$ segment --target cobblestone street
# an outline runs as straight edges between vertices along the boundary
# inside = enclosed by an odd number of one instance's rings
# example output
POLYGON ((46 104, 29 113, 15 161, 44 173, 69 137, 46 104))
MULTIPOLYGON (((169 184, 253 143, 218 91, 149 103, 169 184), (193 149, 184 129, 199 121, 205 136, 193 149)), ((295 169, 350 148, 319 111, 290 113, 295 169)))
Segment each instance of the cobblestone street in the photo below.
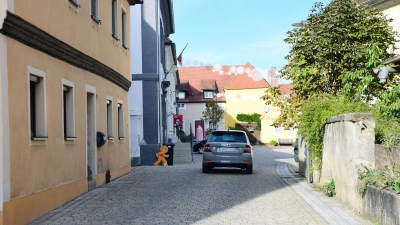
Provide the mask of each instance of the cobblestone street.
POLYGON ((303 183, 305 179, 279 174, 281 166, 293 161, 291 153, 292 148, 282 148, 272 149, 265 147, 254 146, 254 171, 252 175, 246 175, 245 170, 233 169, 214 169, 210 174, 203 174, 201 170, 201 155, 194 154, 194 163, 185 165, 175 165, 167 167, 140 166, 134 167, 132 173, 85 194, 31 223, 32 225, 43 224, 200 224, 369 224, 361 219, 352 217, 342 211, 338 213, 340 218, 331 220, 324 214, 330 214, 326 209, 318 210, 312 207, 314 203, 305 201, 303 196, 290 185, 287 179, 298 180, 303 183))

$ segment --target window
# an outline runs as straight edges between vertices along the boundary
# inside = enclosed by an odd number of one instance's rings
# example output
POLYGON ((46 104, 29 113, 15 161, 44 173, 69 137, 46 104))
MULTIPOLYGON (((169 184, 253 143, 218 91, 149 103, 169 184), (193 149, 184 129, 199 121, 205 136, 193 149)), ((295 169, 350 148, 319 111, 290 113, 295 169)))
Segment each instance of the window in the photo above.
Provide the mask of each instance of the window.
POLYGON ((211 91, 204 91, 204 98, 213 98, 213 93, 215 92, 211 91))
POLYGON ((113 101, 112 97, 107 96, 107 115, 107 132, 108 140, 114 140, 113 125, 113 101))
POLYGON ((126 30, 126 12, 123 8, 122 11, 122 16, 121 20, 122 28, 122 43, 123 47, 127 49, 127 45, 126 30))
POLYGON ((178 109, 184 109, 185 111, 186 107, 186 104, 184 103, 178 103, 178 109))
POLYGON ((179 93, 179 99, 185 99, 186 97, 186 93, 181 91, 179 93))
POLYGON ((28 90, 29 108, 29 119, 30 135, 30 139, 34 141, 47 141, 46 130, 46 110, 45 112, 46 107, 45 102, 46 104, 45 93, 45 74, 44 72, 32 67, 28 67, 29 91, 28 90))
POLYGON ((283 133, 284 129, 282 126, 278 126, 280 127, 275 127, 275 133, 283 133))
POLYGON ((74 84, 71 82, 67 80, 63 79, 62 84, 63 82, 63 120, 64 136, 64 140, 69 141, 75 140, 76 139, 75 134, 75 119, 74 98, 74 84))
POLYGON ((97 0, 91 0, 91 18, 96 21, 96 22, 100 24, 102 22, 99 19, 99 1, 97 0))
POLYGON ((118 131, 118 136, 119 140, 125 140, 124 131, 124 123, 123 110, 123 106, 122 101, 118 100, 118 131))
POLYGON ((297 133, 297 129, 292 127, 290 127, 288 131, 288 133, 297 133))
POLYGON ((112 12, 111 11, 112 19, 111 17, 112 25, 112 37, 113 37, 118 40, 119 40, 118 38, 118 34, 117 17, 117 0, 112 0, 111 6, 112 12))

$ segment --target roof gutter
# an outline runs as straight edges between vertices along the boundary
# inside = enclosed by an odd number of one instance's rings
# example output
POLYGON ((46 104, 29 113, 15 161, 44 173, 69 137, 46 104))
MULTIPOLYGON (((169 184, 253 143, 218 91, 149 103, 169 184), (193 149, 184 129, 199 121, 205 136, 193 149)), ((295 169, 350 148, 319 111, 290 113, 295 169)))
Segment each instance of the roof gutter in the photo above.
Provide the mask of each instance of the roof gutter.
POLYGON ((400 0, 368 0, 360 4, 360 6, 369 6, 372 8, 370 9, 375 9, 379 11, 383 11, 384 10, 392 7, 396 5, 400 4, 400 0))

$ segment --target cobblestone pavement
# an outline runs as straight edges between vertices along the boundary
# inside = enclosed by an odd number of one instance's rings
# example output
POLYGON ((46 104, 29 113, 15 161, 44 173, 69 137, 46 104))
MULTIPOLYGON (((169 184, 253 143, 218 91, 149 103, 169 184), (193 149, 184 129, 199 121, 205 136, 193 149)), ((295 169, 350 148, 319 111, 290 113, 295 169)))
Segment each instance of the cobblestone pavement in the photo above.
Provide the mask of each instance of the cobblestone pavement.
POLYGON ((133 172, 77 198, 31 223, 31 225, 44 224, 110 224, 115 225, 124 224, 371 224, 361 219, 352 216, 347 212, 339 209, 337 205, 330 202, 317 194, 312 194, 313 190, 308 190, 301 180, 291 174, 288 169, 288 162, 294 164, 291 153, 291 148, 281 148, 271 149, 266 147, 254 146, 254 170, 252 175, 246 174, 244 170, 219 168, 206 175, 201 172, 201 155, 193 154, 194 164, 176 165, 166 167, 140 166, 133 168, 133 172))

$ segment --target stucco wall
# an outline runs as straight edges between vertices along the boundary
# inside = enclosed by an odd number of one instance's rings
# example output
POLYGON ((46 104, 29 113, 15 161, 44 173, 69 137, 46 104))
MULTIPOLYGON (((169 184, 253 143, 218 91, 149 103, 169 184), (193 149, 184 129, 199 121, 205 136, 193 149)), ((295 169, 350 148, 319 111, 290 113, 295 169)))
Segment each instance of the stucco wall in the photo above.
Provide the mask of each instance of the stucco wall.
MULTIPOLYGON (((10 117, 11 174, 12 182, 11 198, 16 198, 66 183, 81 179, 86 177, 86 94, 85 83, 96 88, 96 130, 106 133, 106 95, 111 96, 116 104, 118 98, 126 104, 128 103, 126 91, 96 75, 79 69, 20 43, 12 39, 8 39, 7 43, 9 48, 14 50, 8 52, 8 58, 10 117), (44 145, 30 145, 29 139, 28 90, 28 66, 36 68, 46 73, 46 115, 48 142, 44 145), (62 77, 74 83, 75 103, 75 118, 76 140, 75 144, 63 144, 62 96, 62 77)), ((116 139, 112 142, 108 141, 103 147, 97 149, 97 158, 102 158, 103 171, 116 169, 129 165, 129 142, 116 139)), ((129 114, 127 104, 124 110, 124 126, 125 136, 129 138, 129 114)), ((117 107, 114 103, 113 115, 114 133, 118 135, 117 126, 117 107)))
POLYGON ((261 97, 265 94, 266 88, 261 88, 259 89, 232 90, 225 90, 226 106, 225 129, 228 129, 228 127, 234 127, 236 123, 241 122, 236 120, 237 114, 250 114, 257 113, 261 115, 265 114, 264 109, 265 104, 261 97))
MULTIPOLYGON (((381 12, 389 18, 391 18, 394 20, 388 25, 392 26, 395 31, 400 31, 400 5, 399 5, 392 7, 381 12)), ((400 42, 396 43, 396 47, 395 54, 400 54, 400 42)))
POLYGON ((358 170, 362 164, 369 167, 374 167, 375 163, 374 140, 375 142, 374 133, 375 123, 372 118, 372 114, 358 113, 346 114, 330 118, 325 126, 325 131, 323 141, 323 154, 322 169, 319 174, 314 172, 313 182, 318 185, 322 185, 328 182, 332 177, 335 182, 336 197, 341 201, 359 212, 362 210, 362 199, 357 190, 358 170))
MULTIPOLYGON (((112 68, 130 80, 130 52, 122 47, 122 41, 118 41, 111 36, 111 5, 109 1, 99 1, 99 17, 101 24, 96 23, 90 16, 91 14, 90 1, 79 1, 80 8, 75 7, 70 1, 41 0, 40 4, 35 1, 16 0, 15 3, 15 14, 39 28, 70 45, 82 52, 96 59, 106 65, 112 68)), ((129 9, 129 5, 127 0, 118 0, 118 36, 121 40, 122 33, 121 26, 121 7, 125 8, 127 16, 126 24, 127 42, 127 47, 130 47, 129 36, 130 32, 129 9)))
POLYGON ((282 132, 278 132, 276 131, 274 126, 272 126, 273 122, 278 118, 280 114, 280 110, 276 107, 268 106, 268 112, 263 114, 262 113, 263 117, 261 120, 262 127, 261 134, 261 142, 265 143, 269 143, 272 140, 276 140, 277 142, 279 138, 296 140, 297 135, 297 131, 283 130, 282 132))
POLYGON ((202 116, 202 113, 205 109, 205 103, 186 103, 186 109, 179 109, 179 114, 182 114, 183 118, 183 123, 184 123, 182 128, 186 135, 188 135, 190 132, 190 122, 192 126, 192 130, 193 134, 195 133, 194 122, 196 120, 200 120, 202 116))

